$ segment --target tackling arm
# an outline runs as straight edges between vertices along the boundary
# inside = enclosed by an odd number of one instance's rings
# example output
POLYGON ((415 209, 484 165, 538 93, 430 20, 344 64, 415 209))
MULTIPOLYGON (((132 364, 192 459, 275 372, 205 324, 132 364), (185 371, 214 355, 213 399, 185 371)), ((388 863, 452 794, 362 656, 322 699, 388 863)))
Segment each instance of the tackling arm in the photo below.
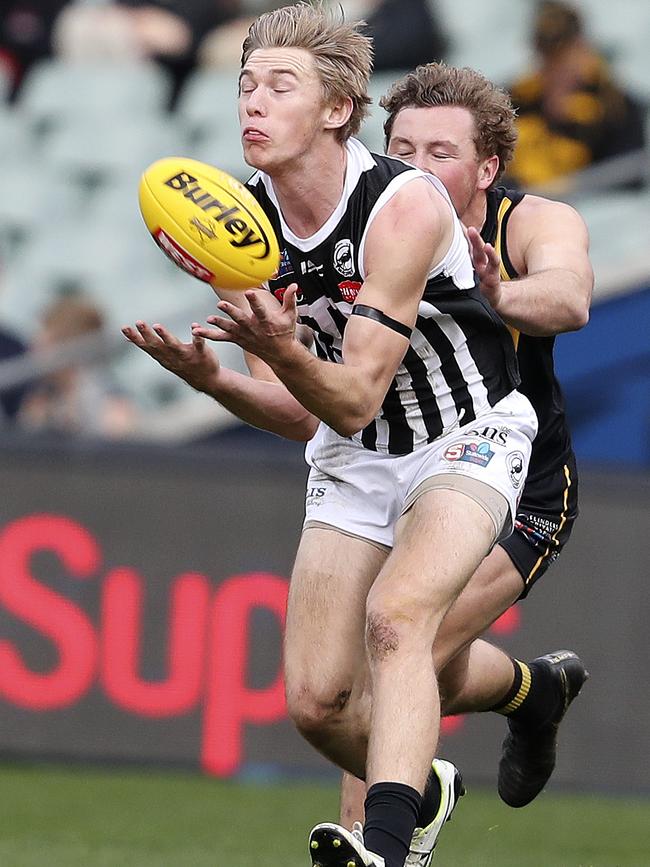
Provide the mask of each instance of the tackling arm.
MULTIPOLYGON (((488 275, 485 289, 480 266, 481 286, 492 305, 506 323, 529 335, 544 336, 580 329, 587 323, 594 278, 588 254, 589 240, 584 220, 569 205, 527 195, 513 212, 508 225, 508 250, 510 258, 518 272, 527 275, 517 280, 501 281, 498 275, 498 258, 492 248, 486 248, 485 252, 492 270, 492 284, 488 275)), ((475 258, 480 240, 475 230, 470 230, 470 238, 475 258)))

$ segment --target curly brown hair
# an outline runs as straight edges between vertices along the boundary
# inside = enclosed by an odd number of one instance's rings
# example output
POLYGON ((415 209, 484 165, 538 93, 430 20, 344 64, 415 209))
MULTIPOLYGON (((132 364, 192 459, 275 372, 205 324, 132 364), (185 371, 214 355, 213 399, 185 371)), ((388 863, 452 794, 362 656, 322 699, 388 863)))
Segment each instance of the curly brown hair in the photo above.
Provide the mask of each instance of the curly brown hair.
POLYGON ((389 113, 384 125, 386 145, 389 141, 395 119, 400 110, 411 107, 455 106, 467 109, 473 117, 475 130, 474 141, 479 158, 486 158, 496 154, 499 159, 499 170, 494 182, 500 178, 512 158, 517 137, 515 125, 515 112, 509 95, 474 69, 454 67, 437 62, 420 66, 394 83, 386 95, 380 99, 380 105, 389 113))
POLYGON ((338 15, 318 0, 310 3, 302 2, 280 8, 262 15, 254 21, 243 44, 241 67, 245 65, 251 53, 258 49, 281 47, 306 49, 313 57, 321 79, 325 101, 334 102, 342 98, 351 98, 353 106, 352 113, 347 123, 337 131, 337 138, 342 141, 357 133, 368 111, 368 106, 372 101, 368 94, 368 84, 372 68, 372 41, 360 31, 366 22, 351 23, 344 21, 342 10, 338 15))

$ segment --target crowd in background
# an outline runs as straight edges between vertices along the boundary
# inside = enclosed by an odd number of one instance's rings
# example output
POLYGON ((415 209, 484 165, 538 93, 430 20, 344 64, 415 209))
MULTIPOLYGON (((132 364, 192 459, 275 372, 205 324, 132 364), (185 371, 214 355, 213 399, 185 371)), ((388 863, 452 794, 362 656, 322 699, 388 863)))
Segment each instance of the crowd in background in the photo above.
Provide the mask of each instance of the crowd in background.
MULTIPOLYGON (((72 3, 68 0, 10 0, 8 10, 3 17, 1 41, 4 62, 11 67, 15 96, 28 66, 40 59, 54 55, 70 59, 109 58, 117 60, 129 58, 154 58, 172 72, 178 91, 194 66, 222 67, 237 64, 243 39, 254 16, 283 4, 254 0, 109 0, 105 2, 72 3)), ((375 69, 400 69, 443 57, 447 46, 447 39, 430 5, 424 0, 354 0, 340 5, 353 17, 365 19, 375 42, 375 69)))
MULTIPOLYGON (((10 98, 15 99, 29 66, 44 58, 55 56, 71 60, 115 60, 153 58, 173 74, 172 108, 190 72, 198 66, 212 68, 234 67, 238 62, 241 44, 254 15, 283 4, 259 0, 100 0, 91 3, 66 0, 9 0, 0 24, 0 61, 9 72, 12 84, 10 98)), ((553 178, 643 146, 645 108, 614 78, 604 53, 591 41, 578 8, 559 0, 540 0, 529 37, 536 64, 507 85, 519 112, 519 144, 509 180, 524 186, 542 185, 553 178)), ((446 59, 450 44, 447 28, 434 4, 426 0, 344 0, 340 5, 351 18, 364 18, 375 43, 375 70, 404 70, 429 61, 446 59)))
MULTIPOLYGON (((242 41, 253 17, 280 4, 259 0, 38 0, 5 0, 0 25, 0 66, 9 82, 8 102, 18 102, 22 86, 32 66, 49 57, 75 61, 154 59, 171 75, 173 86, 168 108, 172 112, 189 75, 197 68, 237 68, 242 41)), ((533 64, 512 82, 499 82, 507 87, 518 110, 518 144, 506 183, 532 189, 595 164, 644 147, 646 107, 615 78, 603 50, 593 43, 579 9, 570 3, 540 0, 531 19, 530 45, 533 64)), ((128 437, 137 429, 136 413, 106 379, 99 369, 63 370, 32 386, 3 391, 0 400, 5 424, 19 424, 30 430, 50 430, 59 434, 128 437), (102 411, 87 412, 92 403, 102 411)), ((426 62, 448 58, 451 40, 445 19, 431 0, 344 0, 340 4, 348 17, 365 20, 375 43, 375 70, 400 72, 426 62)), ((0 360, 41 351, 43 344, 69 340, 102 327, 102 311, 82 296, 55 300, 44 312, 36 345, 28 348, 15 334, 0 334, 0 360)))

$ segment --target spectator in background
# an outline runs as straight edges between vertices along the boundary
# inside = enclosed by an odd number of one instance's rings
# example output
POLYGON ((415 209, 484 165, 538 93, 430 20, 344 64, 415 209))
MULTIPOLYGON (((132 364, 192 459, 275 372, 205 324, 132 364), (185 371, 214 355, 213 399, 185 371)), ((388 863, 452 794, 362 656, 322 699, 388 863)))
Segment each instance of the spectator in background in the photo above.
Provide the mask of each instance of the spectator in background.
MULTIPOLYGON (((23 429, 34 432, 113 439, 125 438, 134 432, 136 419, 133 404, 114 388, 107 373, 97 365, 85 361, 72 363, 47 374, 32 387, 22 403, 18 419, 23 429)), ((92 303, 79 295, 65 295, 52 302, 45 310, 33 346, 34 353, 51 350, 86 336, 99 336, 104 325, 102 312, 92 303)))
POLYGON ((25 73, 34 62, 50 56, 52 52, 52 32, 55 20, 63 8, 68 4, 70 0, 0 0, 0 64, 8 73, 10 84, 9 99, 15 99, 25 73))
MULTIPOLYGON (((15 420, 26 392, 25 386, 14 386, 0 392, 0 428, 10 426, 15 420)), ((15 335, 4 327, 0 325, 0 366, 5 362, 23 355, 27 350, 26 345, 15 335)))
MULTIPOLYGON (((419 64, 444 58, 448 49, 448 40, 429 0, 339 0, 329 0, 330 5, 341 8, 348 20, 366 20, 368 27, 368 35, 373 38, 374 58, 373 68, 377 71, 411 68, 419 64)), ((206 37, 199 49, 199 64, 212 67, 236 67, 240 62, 241 45, 254 18, 263 13, 288 4, 289 0, 282 2, 270 2, 266 0, 241 0, 241 16, 214 31, 206 37)))
POLYGON ((220 69, 233 69, 238 70, 241 57, 241 47, 251 25, 257 16, 265 12, 270 11, 287 4, 289 0, 285 2, 271 2, 271 0, 240 0, 237 16, 206 34, 198 48, 197 55, 198 64, 205 67, 220 69))
POLYGON ((98 6, 70 5, 61 15, 56 27, 55 42, 59 54, 64 57, 89 59, 108 58, 117 60, 150 58, 159 63, 171 73, 174 83, 172 107, 185 80, 196 64, 198 47, 207 35, 237 19, 241 13, 241 0, 112 0, 104 5, 98 6))
POLYGON ((644 147, 643 109, 613 79, 606 59, 586 38, 580 13, 570 5, 558 0, 541 0, 533 25, 532 41, 538 60, 537 68, 514 82, 509 88, 519 116, 517 124, 519 137, 508 180, 512 184, 529 187, 547 184, 553 180, 614 156, 644 147))
MULTIPOLYGON (((0 428, 11 426, 16 417, 26 392, 25 386, 19 385, 0 390, 0 428)), ((13 360, 24 354, 27 350, 26 344, 15 334, 0 323, 0 368, 4 362, 13 360)))
POLYGON ((449 42, 438 18, 434 13, 432 4, 424 0, 372 0, 365 15, 368 27, 368 35, 372 37, 374 50, 374 71, 400 69, 410 69, 421 64, 444 59, 448 53, 449 42))

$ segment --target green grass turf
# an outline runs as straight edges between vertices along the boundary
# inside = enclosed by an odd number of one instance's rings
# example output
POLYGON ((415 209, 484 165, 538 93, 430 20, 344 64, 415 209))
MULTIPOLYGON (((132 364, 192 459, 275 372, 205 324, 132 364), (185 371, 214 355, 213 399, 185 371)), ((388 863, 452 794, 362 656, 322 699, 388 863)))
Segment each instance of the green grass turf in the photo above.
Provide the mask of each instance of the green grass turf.
MULTIPOLYGON (((336 819, 337 797, 335 787, 295 784, 260 786, 225 783, 190 774, 111 771, 7 765, 0 767, 0 865, 4 867, 274 867, 308 867, 306 840, 311 825, 319 821, 336 819)), ((650 867, 650 802, 585 796, 577 797, 545 793, 530 807, 515 812, 501 804, 495 792, 469 791, 441 837, 433 867, 650 867)))

